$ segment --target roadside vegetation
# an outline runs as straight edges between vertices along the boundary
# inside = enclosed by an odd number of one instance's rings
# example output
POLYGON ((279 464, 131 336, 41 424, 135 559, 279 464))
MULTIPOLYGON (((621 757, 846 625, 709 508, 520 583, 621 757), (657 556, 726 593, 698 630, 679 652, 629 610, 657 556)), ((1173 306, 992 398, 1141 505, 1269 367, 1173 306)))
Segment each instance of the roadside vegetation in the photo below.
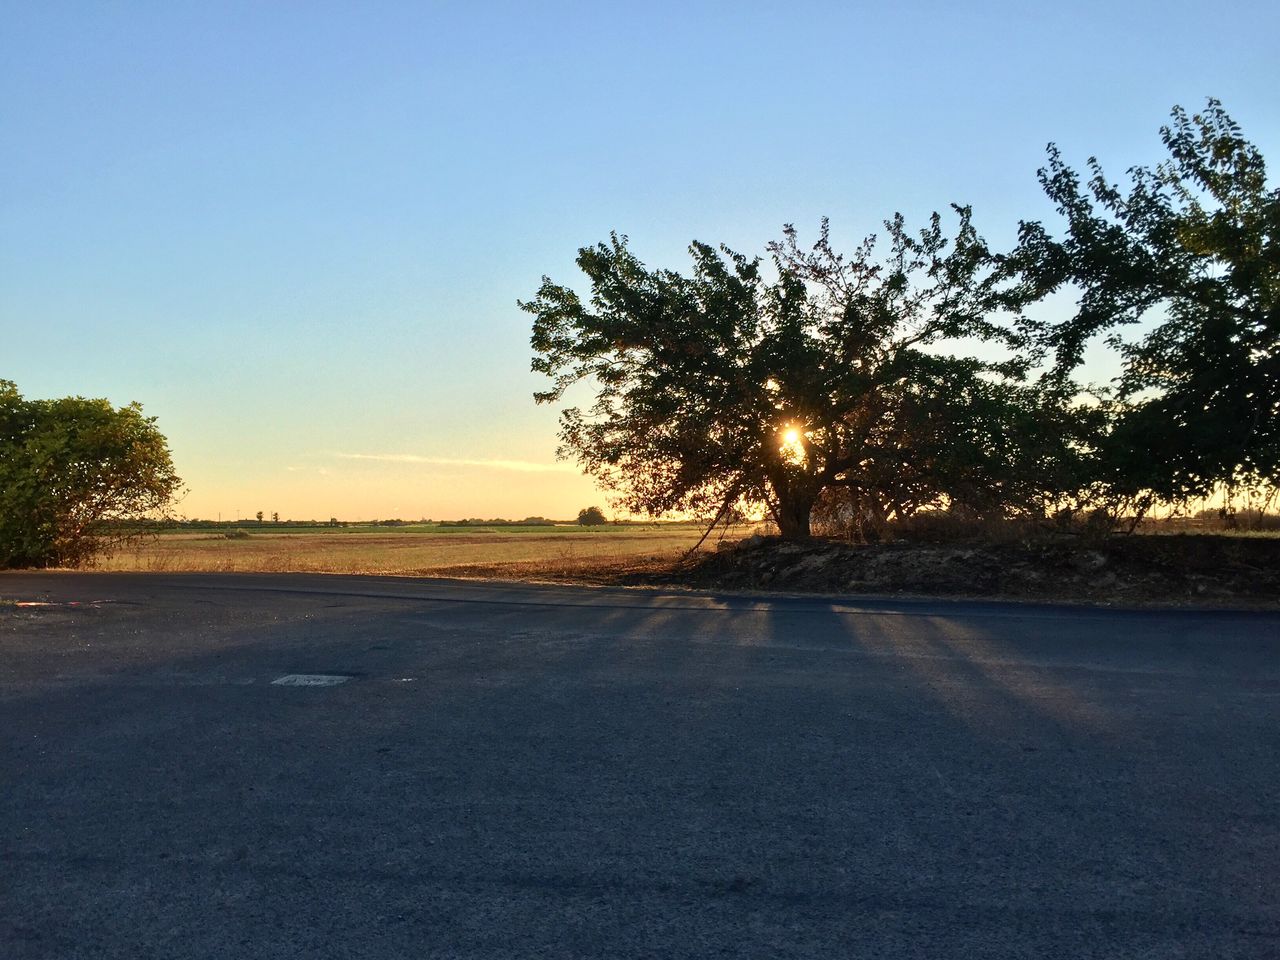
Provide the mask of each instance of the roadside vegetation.
POLYGON ((734 525, 705 540, 697 523, 627 524, 583 527, 572 521, 541 528, 498 526, 463 528, 442 524, 409 524, 393 528, 354 524, 340 531, 297 523, 283 529, 175 529, 138 542, 101 559, 96 569, 157 572, 292 572, 528 580, 614 586, 676 586, 737 590, 974 596, 1104 603, 1176 603, 1274 606, 1280 599, 1280 533, 1269 514, 1260 518, 1265 529, 1247 528, 1207 510, 1206 515, 1149 519, 1131 536, 1045 536, 1020 521, 960 520, 953 515, 923 513, 889 529, 879 543, 858 543, 834 535, 801 542, 782 540, 769 523, 734 525))
POLYGON ((167 441, 157 428, 155 418, 145 417, 137 403, 117 408, 106 400, 71 397, 53 400, 24 399, 13 382, 0 379, 0 567, 78 566, 138 535, 140 520, 162 521, 170 515, 181 485, 172 463, 167 441))
MULTIPOLYGON (((320 525, 273 528, 173 529, 134 543, 101 558, 95 568, 105 570, 233 572, 313 572, 400 575, 495 576, 510 577, 578 574, 590 580, 595 569, 671 569, 697 543, 703 531, 693 523, 641 524, 590 526, 567 523, 554 526, 522 527, 509 525, 462 527, 448 524, 410 524, 394 528, 353 525, 337 531, 320 525)), ((734 532, 748 536, 750 528, 734 532)))

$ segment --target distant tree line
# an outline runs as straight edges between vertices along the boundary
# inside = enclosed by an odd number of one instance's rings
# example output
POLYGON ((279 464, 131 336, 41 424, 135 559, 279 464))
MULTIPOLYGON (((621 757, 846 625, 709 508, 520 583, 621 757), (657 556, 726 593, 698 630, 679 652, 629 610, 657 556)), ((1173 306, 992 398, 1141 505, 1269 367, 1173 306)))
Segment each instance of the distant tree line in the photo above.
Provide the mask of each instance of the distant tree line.
POLYGON ((535 527, 556 525, 557 521, 535 516, 525 518, 521 520, 468 518, 450 521, 439 521, 439 526, 446 527, 491 526, 535 527))

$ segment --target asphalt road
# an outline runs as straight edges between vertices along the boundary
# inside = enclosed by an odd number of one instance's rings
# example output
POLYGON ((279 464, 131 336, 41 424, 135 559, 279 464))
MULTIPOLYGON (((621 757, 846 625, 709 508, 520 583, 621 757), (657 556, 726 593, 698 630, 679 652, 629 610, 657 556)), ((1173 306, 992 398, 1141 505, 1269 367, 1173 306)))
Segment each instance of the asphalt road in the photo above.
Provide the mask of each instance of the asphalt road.
POLYGON ((1280 615, 1218 612, 1137 612, 965 603, 724 597, 342 576, 0 575, 0 597, 49 600, 50 606, 0 606, 0 957, 24 958, 815 957, 1256 958, 1280 956, 1280 615), (350 677, 326 687, 275 684, 287 674, 350 677))

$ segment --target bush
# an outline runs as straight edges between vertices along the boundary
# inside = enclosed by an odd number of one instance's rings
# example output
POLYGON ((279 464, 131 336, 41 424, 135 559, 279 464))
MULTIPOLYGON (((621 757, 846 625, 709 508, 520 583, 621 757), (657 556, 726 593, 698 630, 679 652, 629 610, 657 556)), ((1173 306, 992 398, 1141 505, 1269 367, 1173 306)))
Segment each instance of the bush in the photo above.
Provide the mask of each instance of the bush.
POLYGON ((174 472, 166 439, 136 403, 117 408, 107 401, 72 397, 54 400, 25 400, 12 382, 0 380, 0 567, 49 566, 76 566, 90 562, 102 551, 155 528, 145 521, 167 519, 182 482, 174 472))

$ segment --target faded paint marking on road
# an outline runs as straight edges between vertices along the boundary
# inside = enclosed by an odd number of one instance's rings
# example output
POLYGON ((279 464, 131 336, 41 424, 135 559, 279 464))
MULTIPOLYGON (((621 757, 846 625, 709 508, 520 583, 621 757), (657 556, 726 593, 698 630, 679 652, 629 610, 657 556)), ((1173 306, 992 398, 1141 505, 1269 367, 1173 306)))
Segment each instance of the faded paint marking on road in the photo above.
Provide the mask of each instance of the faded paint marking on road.
POLYGON ((353 678, 343 675, 303 674, 290 674, 281 676, 272 681, 272 685, 299 686, 335 686, 346 682, 353 678))

